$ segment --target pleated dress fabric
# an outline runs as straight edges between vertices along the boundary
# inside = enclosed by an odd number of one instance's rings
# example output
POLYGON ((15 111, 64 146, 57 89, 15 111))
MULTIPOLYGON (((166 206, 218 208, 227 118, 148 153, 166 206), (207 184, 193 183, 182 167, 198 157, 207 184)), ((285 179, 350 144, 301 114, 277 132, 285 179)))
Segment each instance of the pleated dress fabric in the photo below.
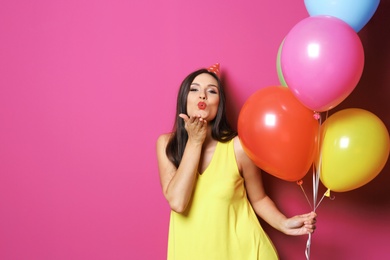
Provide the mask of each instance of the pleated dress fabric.
POLYGON ((234 151, 233 139, 226 143, 218 142, 211 161, 205 171, 197 176, 196 184, 192 198, 185 213, 179 214, 171 210, 169 230, 168 253, 168 260, 252 260, 260 259, 267 260, 278 259, 277 253, 271 241, 261 226, 253 209, 247 197, 243 179, 239 172, 234 151))

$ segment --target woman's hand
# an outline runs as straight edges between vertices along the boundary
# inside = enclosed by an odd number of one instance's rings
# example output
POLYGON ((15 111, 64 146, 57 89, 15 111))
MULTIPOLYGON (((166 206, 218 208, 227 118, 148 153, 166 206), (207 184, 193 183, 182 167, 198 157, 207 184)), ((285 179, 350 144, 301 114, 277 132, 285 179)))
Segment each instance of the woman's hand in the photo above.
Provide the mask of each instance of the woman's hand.
POLYGON ((205 120, 198 115, 197 116, 189 117, 187 115, 183 114, 179 114, 179 118, 180 117, 184 120, 185 124, 185 128, 188 134, 188 136, 189 140, 203 144, 204 141, 206 137, 207 131, 207 124, 206 120, 205 120))
POLYGON ((305 214, 296 216, 286 219, 284 225, 284 233, 288 235, 293 235, 295 236, 313 233, 316 227, 315 225, 316 223, 316 218, 317 214, 313 212, 305 214))

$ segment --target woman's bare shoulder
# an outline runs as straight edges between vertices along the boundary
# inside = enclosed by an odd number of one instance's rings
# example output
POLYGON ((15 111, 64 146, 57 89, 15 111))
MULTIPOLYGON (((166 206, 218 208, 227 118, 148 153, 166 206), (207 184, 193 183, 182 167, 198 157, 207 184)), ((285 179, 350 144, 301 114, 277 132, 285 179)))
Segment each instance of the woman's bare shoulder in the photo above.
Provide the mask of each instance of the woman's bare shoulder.
POLYGON ((254 162, 250 159, 243 146, 238 136, 237 135, 234 139, 234 147, 236 158, 237 164, 239 168, 240 172, 242 172, 243 176, 245 175, 248 176, 248 173, 252 173, 254 172, 258 173, 260 169, 256 166, 254 162))
POLYGON ((157 147, 163 147, 165 148, 172 134, 170 133, 164 133, 166 134, 161 134, 157 139, 157 147))
POLYGON ((243 164, 252 163, 244 149, 238 135, 234 139, 234 149, 236 157, 237 162, 240 168, 243 164))
POLYGON ((236 138, 235 136, 233 140, 234 144, 234 149, 237 157, 237 155, 242 155, 243 152, 244 154, 244 152, 241 142, 238 135, 237 137, 236 135, 236 138))

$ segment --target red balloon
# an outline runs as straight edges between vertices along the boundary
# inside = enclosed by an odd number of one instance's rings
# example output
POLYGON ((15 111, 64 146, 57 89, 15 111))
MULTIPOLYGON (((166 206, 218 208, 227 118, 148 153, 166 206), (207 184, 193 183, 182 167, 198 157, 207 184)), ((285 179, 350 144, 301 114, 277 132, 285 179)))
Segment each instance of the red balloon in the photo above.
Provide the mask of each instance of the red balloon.
POLYGON ((289 89, 281 86, 272 86, 256 91, 245 103, 240 112, 238 120, 238 134, 242 145, 249 158, 260 168, 270 174, 287 181, 297 181, 302 179, 309 170, 314 160, 319 132, 319 124, 314 116, 314 112, 308 109, 301 103, 296 98, 289 89))

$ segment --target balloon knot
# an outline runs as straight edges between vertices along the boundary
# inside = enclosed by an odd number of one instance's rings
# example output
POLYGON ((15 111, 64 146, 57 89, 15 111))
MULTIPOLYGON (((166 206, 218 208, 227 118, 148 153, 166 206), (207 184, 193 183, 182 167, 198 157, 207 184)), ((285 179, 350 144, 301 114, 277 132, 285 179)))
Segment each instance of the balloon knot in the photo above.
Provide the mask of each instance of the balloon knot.
POLYGON ((300 180, 296 182, 297 184, 297 185, 301 186, 303 184, 303 180, 300 180))
POLYGON ((325 192, 324 196, 328 197, 330 200, 334 200, 335 198, 335 196, 333 195, 331 195, 331 190, 329 189, 325 192))
POLYGON ((317 113, 314 113, 313 117, 315 118, 313 119, 319 120, 320 118, 320 114, 316 112, 317 113))

